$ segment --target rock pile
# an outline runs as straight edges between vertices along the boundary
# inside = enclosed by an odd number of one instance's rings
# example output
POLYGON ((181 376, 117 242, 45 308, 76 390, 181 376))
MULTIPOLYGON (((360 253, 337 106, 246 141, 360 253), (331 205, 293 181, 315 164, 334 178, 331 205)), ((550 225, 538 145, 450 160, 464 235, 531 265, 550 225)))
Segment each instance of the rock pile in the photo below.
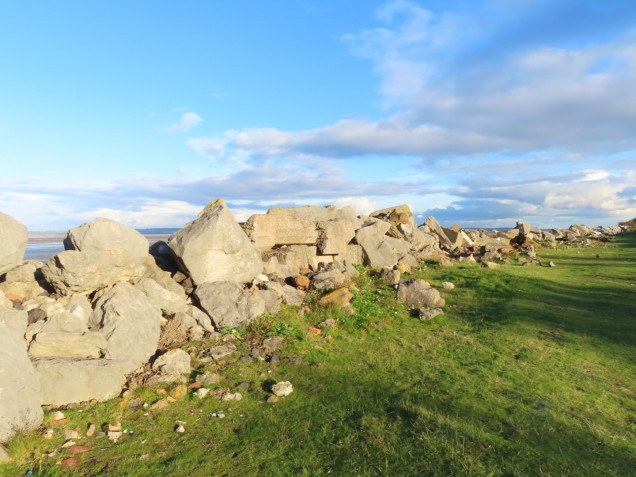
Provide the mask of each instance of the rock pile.
MULTIPOLYGON (((383 209, 366 216, 357 216, 351 207, 315 206, 270 209, 264 214, 253 215, 241 226, 221 199, 212 202, 191 222, 165 242, 159 242, 150 247, 148 241, 135 230, 101 217, 69 230, 64 241, 65 250, 43 263, 23 260, 27 237, 26 227, 0 212, 0 383, 0 441, 5 441, 17 432, 32 429, 42 422, 42 405, 62 405, 91 400, 106 400, 118 395, 127 380, 145 366, 157 383, 177 381, 190 370, 190 358, 185 351, 174 349, 187 340, 197 340, 226 328, 241 328, 263 313, 276 313, 282 303, 301 307, 309 289, 321 292, 317 306, 341 306, 345 314, 354 314, 350 284, 359 273, 354 265, 363 264, 380 270, 382 277, 396 288, 398 299, 418 310, 422 320, 440 314, 445 303, 438 291, 422 280, 401 278, 423 259, 434 259, 444 266, 452 265, 451 257, 461 261, 505 262, 507 254, 518 251, 532 256, 540 241, 578 241, 581 236, 600 238, 622 230, 618 228, 593 229, 577 224, 566 230, 543 231, 520 222, 515 230, 497 232, 443 227, 431 216, 418 228, 408 205, 383 209)), ((281 337, 251 350, 254 358, 265 359, 282 345, 281 337)), ((208 349, 208 359, 219 359, 237 351, 235 345, 229 343, 208 349)), ((292 390, 290 383, 279 383, 275 395, 288 395, 292 390)), ((336 324, 325 322, 312 329, 317 333, 336 324)), ((240 399, 240 394, 227 392, 222 399, 240 399)))

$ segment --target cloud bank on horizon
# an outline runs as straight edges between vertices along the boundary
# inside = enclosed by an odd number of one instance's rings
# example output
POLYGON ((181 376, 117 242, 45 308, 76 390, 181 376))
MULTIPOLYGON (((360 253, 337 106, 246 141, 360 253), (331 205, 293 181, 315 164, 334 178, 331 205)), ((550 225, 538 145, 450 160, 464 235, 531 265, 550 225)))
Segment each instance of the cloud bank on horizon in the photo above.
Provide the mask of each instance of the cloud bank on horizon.
MULTIPOLYGON (((628 0, 590 1, 561 0, 448 2, 393 0, 385 3, 350 0, 271 5, 269 11, 251 1, 256 20, 246 20, 240 7, 204 5, 177 8, 164 2, 131 9, 125 21, 118 18, 116 5, 61 9, 61 25, 104 17, 101 27, 87 21, 86 29, 64 31, 66 36, 54 41, 44 23, 53 12, 43 11, 28 24, 31 31, 43 26, 44 34, 32 38, 9 59, 17 76, 0 80, 0 97, 8 106, 0 115, 0 161, 6 171, 0 179, 0 209, 36 230, 67 228, 101 215, 137 227, 183 226, 209 201, 222 196, 240 220, 274 206, 313 204, 353 205, 360 214, 391 205, 408 202, 422 221, 429 214, 448 225, 504 227, 521 218, 539 226, 564 226, 572 223, 611 224, 636 216, 636 99, 632 93, 636 78, 636 4, 628 0), (33 55, 63 51, 60 58, 49 58, 40 65, 50 75, 34 80, 33 55), (124 21, 119 40, 103 35, 115 23, 124 21)), ((27 9, 4 7, 0 40, 17 40, 31 32, 19 30, 27 9)))

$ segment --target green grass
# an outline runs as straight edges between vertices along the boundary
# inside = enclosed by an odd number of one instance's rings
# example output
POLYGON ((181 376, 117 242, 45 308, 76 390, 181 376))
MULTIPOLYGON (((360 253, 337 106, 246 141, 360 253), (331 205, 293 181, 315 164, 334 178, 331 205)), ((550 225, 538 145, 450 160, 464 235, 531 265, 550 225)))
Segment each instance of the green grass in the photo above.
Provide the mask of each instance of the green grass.
MULTIPOLYGON (((221 366, 222 386, 233 388, 242 380, 252 384, 241 402, 201 401, 189 397, 161 411, 132 411, 113 402, 86 405, 66 412, 73 428, 119 420, 134 436, 125 435, 117 444, 86 437, 77 441, 95 448, 83 457, 80 468, 64 471, 57 466, 65 451, 53 459, 42 455, 64 442, 60 435, 46 441, 37 433, 17 437, 9 445, 15 461, 0 468, 1 475, 21 475, 32 469, 33 475, 230 476, 265 475, 365 475, 588 476, 627 476, 636 474, 636 234, 620 235, 609 247, 540 249, 539 256, 544 262, 555 261, 555 268, 510 266, 489 271, 467 263, 441 269, 428 262, 413 274, 440 288, 443 281, 454 282, 456 289, 440 291, 447 301, 445 313, 428 322, 420 322, 407 307, 396 303, 394 289, 366 273, 359 279, 353 304, 358 313, 350 318, 336 308, 311 305, 312 311, 299 316, 295 307, 284 307, 279 316, 267 316, 239 334, 243 339, 255 341, 277 332, 288 337, 278 365, 229 359, 221 366), (291 380, 295 392, 277 403, 265 403, 267 382, 291 380), (340 327, 315 336, 307 330, 327 318, 335 318, 340 327), (185 421, 186 434, 174 433, 176 420, 185 421), (218 410, 226 413, 224 420, 209 416, 218 410), (291 357, 302 357, 303 365, 291 364, 291 357)), ((144 401, 151 402, 163 397, 151 389, 136 391, 144 401)), ((245 355, 249 346, 238 344, 245 355)))

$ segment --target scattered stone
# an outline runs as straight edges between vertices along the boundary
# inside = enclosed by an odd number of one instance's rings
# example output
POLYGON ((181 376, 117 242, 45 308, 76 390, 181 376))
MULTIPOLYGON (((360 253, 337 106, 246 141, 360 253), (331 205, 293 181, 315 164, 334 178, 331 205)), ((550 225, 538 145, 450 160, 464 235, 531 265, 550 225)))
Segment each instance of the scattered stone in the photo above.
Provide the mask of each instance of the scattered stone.
POLYGON ((397 285, 400 280, 400 271, 385 266, 382 270, 381 275, 382 279, 386 281, 390 285, 397 285))
POLYGON ((335 304, 341 306, 345 306, 349 304, 354 295, 350 292, 348 288, 343 287, 335 290, 320 298, 316 303, 320 306, 327 306, 331 304, 335 304))
POLYGON ((188 391, 188 387, 184 384, 180 384, 173 389, 169 397, 173 398, 175 400, 181 399, 185 397, 187 395, 188 391))
POLYGON ((63 468, 70 468, 78 466, 81 462, 80 458, 76 457, 72 457, 64 459, 60 462, 60 467, 63 468))
POLYGON ((445 305, 445 301, 440 295, 438 291, 431 287, 429 283, 421 279, 408 279, 406 280, 401 280, 398 286, 398 300, 412 307, 428 307, 432 308, 444 306, 445 305))
POLYGON ((293 387, 290 381, 283 381, 275 384, 271 387, 271 391, 275 396, 280 397, 287 396, 293 392, 293 387))
POLYGON ((420 320, 425 321, 427 321, 431 319, 440 314, 443 314, 443 310, 440 308, 420 308, 419 311, 419 316, 420 320))
POLYGON ((84 445, 73 445, 67 449, 67 454, 71 455, 75 455, 85 453, 91 451, 92 449, 91 447, 84 445))
POLYGON ((276 403, 280 401, 280 399, 276 396, 273 395, 268 397, 267 400, 268 403, 276 403))
POLYGON ((481 266, 483 267, 481 268, 495 269, 500 268, 500 265, 496 263, 487 261, 483 261, 481 266))
POLYGON ((243 381, 236 385, 237 388, 245 391, 249 390, 250 386, 250 383, 245 381, 243 381))
POLYGON ((200 399, 202 399, 206 397, 210 390, 207 388, 201 387, 194 392, 193 395, 200 399))
POLYGON ((202 383, 200 384, 208 385, 215 384, 219 382, 220 380, 220 375, 216 373, 205 372, 204 374, 197 376, 197 379, 202 383))
POLYGON ((90 423, 88 426, 86 433, 87 438, 88 437, 92 437, 94 434, 96 429, 96 425, 94 423, 90 423))
POLYGON ((443 288, 446 289, 454 289, 455 287, 455 285, 453 283, 449 282, 443 282, 442 285, 443 288))
POLYGON ((548 266, 554 268, 552 267, 556 267, 556 265, 553 261, 549 261, 548 266))
POLYGON ((166 408, 169 404, 167 400, 168 399, 160 399, 148 407, 152 410, 160 410, 166 408))
POLYGON ((63 429, 61 432, 64 438, 68 440, 80 438, 79 432, 73 429, 63 429))
POLYGON ((180 424, 175 427, 175 432, 180 433, 185 433, 185 427, 181 424, 180 424))
POLYGON ((241 393, 237 392, 229 391, 225 391, 221 396, 221 400, 226 401, 234 400, 238 401, 242 400, 242 396, 241 393))
POLYGON ((153 371, 159 374, 159 382, 174 382, 182 375, 190 373, 191 367, 191 357, 187 352, 181 349, 175 349, 167 352, 157 358, 152 366, 153 371))
POLYGON ((216 360, 220 359, 237 352, 237 347, 232 343, 227 343, 227 344, 216 346, 208 349, 205 354, 210 357, 216 360))
POLYGON ((309 330, 310 333, 319 335, 320 333, 321 335, 321 329, 313 327, 310 327, 309 330))
POLYGON ((268 363, 274 365, 279 363, 280 359, 278 355, 277 354, 273 354, 269 356, 267 360, 268 363))
POLYGON ((300 290, 306 290, 309 288, 311 281, 309 277, 304 275, 299 274, 292 277, 292 281, 293 281, 295 287, 300 290))
POLYGON ((285 338, 281 336, 271 336, 264 339, 261 347, 264 353, 269 354, 275 351, 282 349, 285 342, 285 338))
POLYGON ((337 327, 337 323, 335 319, 329 319, 325 320, 317 325, 317 328, 321 329, 330 328, 335 328, 337 327))

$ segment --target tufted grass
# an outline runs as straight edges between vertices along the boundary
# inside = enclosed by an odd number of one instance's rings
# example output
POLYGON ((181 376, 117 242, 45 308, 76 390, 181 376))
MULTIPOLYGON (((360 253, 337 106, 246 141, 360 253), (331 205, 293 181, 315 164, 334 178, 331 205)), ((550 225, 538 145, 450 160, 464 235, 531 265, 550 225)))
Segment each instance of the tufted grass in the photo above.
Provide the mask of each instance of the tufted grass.
MULTIPOLYGON (((134 436, 125 435, 116 445, 104 439, 82 438, 76 442, 92 446, 77 469, 61 470, 57 464, 66 451, 51 459, 42 455, 64 442, 60 435, 46 441, 37 433, 17 437, 8 445, 15 461, 0 467, 0 475, 23 475, 30 469, 35 476, 82 475, 143 476, 172 475, 205 476, 293 475, 382 476, 472 475, 479 476, 634 476, 636 453, 636 235, 626 233, 606 247, 541 249, 540 260, 556 262, 555 268, 510 266, 490 271, 468 263, 440 269, 429 261, 413 274, 440 288, 443 281, 454 282, 456 289, 440 291, 447 301, 445 313, 428 322, 420 322, 409 309, 395 302, 393 289, 368 273, 359 279, 353 302, 358 314, 347 318, 338 308, 311 306, 311 311, 299 317, 296 307, 284 307, 280 314, 257 322, 240 334, 245 339, 268 336, 274 330, 289 338, 277 366, 259 361, 249 363, 230 358, 221 364, 222 386, 233 388, 243 380, 252 386, 238 403, 188 397, 162 411, 130 410, 114 401, 85 405, 66 412, 74 427, 84 430, 87 424, 120 421, 134 436), (284 380, 292 381, 295 392, 276 403, 265 403, 267 383, 284 380), (327 318, 335 318, 340 327, 315 335, 307 330, 327 318), (185 421, 186 434, 173 432, 177 421, 185 421), (305 364, 295 366, 286 357, 301 357, 305 364), (225 419, 210 417, 211 412, 225 411, 225 419)), ((137 392, 143 401, 152 402, 164 396, 149 388, 137 392)), ((247 344, 238 347, 246 355, 247 344)))

